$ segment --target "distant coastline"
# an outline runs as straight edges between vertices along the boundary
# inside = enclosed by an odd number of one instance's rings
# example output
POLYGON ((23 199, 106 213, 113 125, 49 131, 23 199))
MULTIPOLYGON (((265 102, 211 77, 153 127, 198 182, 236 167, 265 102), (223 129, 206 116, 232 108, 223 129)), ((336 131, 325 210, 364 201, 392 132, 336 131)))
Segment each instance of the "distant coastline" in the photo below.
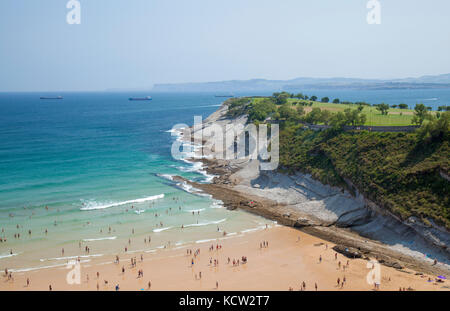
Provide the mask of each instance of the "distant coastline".
POLYGON ((159 92, 211 92, 222 93, 247 92, 252 91, 256 92, 261 91, 286 91, 300 89, 335 89, 375 90, 410 89, 437 89, 450 88, 450 74, 442 74, 444 75, 426 76, 415 78, 391 79, 369 79, 347 78, 297 78, 289 80, 271 80, 261 79, 220 81, 214 82, 155 84, 152 91, 159 92))

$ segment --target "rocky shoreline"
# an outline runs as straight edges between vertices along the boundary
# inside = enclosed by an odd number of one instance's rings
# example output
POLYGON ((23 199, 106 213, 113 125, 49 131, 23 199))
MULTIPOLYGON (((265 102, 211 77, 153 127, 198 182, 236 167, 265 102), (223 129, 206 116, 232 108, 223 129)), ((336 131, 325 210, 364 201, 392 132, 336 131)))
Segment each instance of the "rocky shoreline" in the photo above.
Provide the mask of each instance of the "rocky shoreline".
MULTIPOLYGON (((214 199, 221 200, 229 210, 240 209, 264 217, 286 226, 292 227, 336 244, 336 251, 346 256, 366 259, 375 258, 382 264, 408 273, 404 267, 421 273, 450 276, 450 266, 441 262, 435 265, 429 257, 420 258, 419 251, 432 249, 448 263, 447 250, 430 244, 412 228, 385 214, 378 212, 370 207, 361 195, 354 197, 341 189, 335 189, 313 180, 305 175, 289 176, 276 172, 259 172, 259 161, 206 159, 199 156, 188 161, 201 162, 207 173, 215 176, 211 183, 198 183, 176 176, 174 180, 184 182, 211 195, 214 199), (418 245, 411 251, 398 243, 403 237, 418 245), (379 237, 386 237, 387 244, 380 242, 379 237), (375 239, 370 235, 371 231, 375 232, 375 239), (395 236, 391 241, 389 236, 395 236)), ((224 125, 240 123, 245 125, 247 118, 230 119, 226 117, 227 106, 224 104, 203 122, 202 129, 214 124, 224 125)), ((188 141, 187 136, 181 139, 188 141)))

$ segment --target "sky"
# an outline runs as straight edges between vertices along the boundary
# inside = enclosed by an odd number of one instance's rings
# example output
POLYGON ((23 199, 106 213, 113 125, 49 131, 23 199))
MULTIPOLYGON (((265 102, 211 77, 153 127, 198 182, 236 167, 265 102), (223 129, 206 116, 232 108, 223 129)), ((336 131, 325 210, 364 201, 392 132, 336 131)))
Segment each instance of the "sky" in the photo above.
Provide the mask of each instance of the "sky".
POLYGON ((237 79, 241 80, 257 78, 282 80, 303 77, 403 78, 424 75, 450 73, 450 0, 380 0, 381 24, 368 24, 366 18, 369 11, 366 7, 368 0, 144 0, 81 0, 81 24, 67 24, 66 16, 70 10, 66 8, 67 0, 0 0, 0 91, 90 91, 112 89, 149 89, 156 83, 205 82, 237 79))

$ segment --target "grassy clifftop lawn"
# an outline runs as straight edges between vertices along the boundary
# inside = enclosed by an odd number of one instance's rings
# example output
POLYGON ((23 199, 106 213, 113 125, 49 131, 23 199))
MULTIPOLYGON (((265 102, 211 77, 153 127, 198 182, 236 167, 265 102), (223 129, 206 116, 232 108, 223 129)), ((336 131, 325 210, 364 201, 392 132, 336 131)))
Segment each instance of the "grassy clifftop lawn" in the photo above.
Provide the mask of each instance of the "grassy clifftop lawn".
POLYGON ((449 179, 450 155, 450 113, 446 107, 440 107, 441 111, 432 112, 420 103, 414 110, 387 107, 371 106, 365 103, 329 103, 283 95, 275 93, 273 97, 261 98, 236 98, 228 101, 228 116, 233 117, 244 114, 249 114, 249 120, 257 123, 270 120, 281 120, 280 149, 280 170, 288 172, 299 171, 310 174, 321 182, 346 188, 352 191, 356 190, 372 201, 403 219, 413 216, 417 217, 427 224, 436 223, 450 229, 450 183, 449 179), (345 125, 395 126, 413 124, 421 125, 417 131, 410 133, 355 131, 343 131, 345 125), (305 128, 304 123, 327 124, 330 128, 323 131, 313 131, 305 128), (351 183, 357 188, 352 190, 351 183))

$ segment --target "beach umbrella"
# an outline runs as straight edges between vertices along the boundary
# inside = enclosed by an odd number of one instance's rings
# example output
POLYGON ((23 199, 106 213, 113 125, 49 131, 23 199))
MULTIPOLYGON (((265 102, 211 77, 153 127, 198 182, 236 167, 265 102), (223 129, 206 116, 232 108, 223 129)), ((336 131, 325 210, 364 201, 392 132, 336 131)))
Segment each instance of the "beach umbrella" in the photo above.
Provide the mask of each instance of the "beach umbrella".
POLYGON ((445 281, 446 277, 444 276, 438 276, 439 279, 444 279, 445 281))

